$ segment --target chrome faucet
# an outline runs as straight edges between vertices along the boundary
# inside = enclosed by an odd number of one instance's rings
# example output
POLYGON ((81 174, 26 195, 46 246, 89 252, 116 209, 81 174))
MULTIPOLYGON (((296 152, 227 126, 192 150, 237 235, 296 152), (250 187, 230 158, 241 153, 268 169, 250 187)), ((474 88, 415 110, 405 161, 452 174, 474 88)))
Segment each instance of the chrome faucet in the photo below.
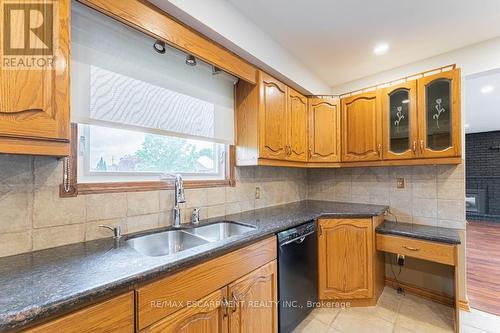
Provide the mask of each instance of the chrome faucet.
POLYGON ((178 175, 175 175, 175 204, 173 212, 173 227, 180 227, 182 223, 182 218, 180 204, 186 202, 185 197, 182 177, 180 174, 176 174, 178 175))

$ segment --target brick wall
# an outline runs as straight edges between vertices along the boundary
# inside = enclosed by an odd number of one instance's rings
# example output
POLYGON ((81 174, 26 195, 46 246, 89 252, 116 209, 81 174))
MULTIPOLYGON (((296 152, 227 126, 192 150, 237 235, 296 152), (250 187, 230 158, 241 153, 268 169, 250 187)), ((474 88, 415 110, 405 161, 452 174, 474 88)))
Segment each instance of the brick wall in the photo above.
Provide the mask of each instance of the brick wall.
POLYGON ((467 191, 474 190, 484 190, 486 194, 486 215, 468 214, 468 219, 481 218, 488 219, 495 218, 489 215, 497 216, 496 219, 500 219, 500 131, 492 131, 494 132, 475 133, 466 135, 466 187, 467 191))

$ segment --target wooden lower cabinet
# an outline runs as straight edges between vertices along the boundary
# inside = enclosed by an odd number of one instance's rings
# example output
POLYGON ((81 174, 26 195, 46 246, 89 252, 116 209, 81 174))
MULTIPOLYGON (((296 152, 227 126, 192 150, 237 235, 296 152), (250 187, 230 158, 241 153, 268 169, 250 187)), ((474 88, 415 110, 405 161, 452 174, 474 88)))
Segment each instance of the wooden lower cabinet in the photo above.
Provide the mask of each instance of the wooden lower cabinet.
POLYGON ((24 331, 30 333, 90 333, 98 332, 102 333, 119 332, 121 333, 134 332, 134 292, 132 291, 127 293, 97 304, 90 306, 35 327, 24 331))
POLYGON ((375 304, 382 290, 384 281, 384 258, 375 250, 375 227, 384 221, 382 217, 360 219, 319 219, 319 299, 324 300, 352 300, 355 305, 370 305, 375 304))
POLYGON ((185 308, 171 315, 143 330, 142 332, 146 333, 224 333, 228 332, 228 317, 227 288, 223 288, 218 290, 185 308))
POLYGON ((243 277, 229 285, 229 297, 235 304, 231 311, 229 319, 229 333, 277 333, 277 261, 275 260, 266 265, 243 277))

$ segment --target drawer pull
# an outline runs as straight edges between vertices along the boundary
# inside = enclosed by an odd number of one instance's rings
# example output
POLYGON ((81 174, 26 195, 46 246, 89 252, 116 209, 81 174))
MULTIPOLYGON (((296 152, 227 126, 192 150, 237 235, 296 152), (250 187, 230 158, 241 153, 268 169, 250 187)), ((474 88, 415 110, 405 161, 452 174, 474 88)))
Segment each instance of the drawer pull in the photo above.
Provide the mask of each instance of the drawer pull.
POLYGON ((232 310, 233 313, 236 312, 238 305, 238 299, 236 294, 233 290, 232 294, 233 304, 234 302, 232 310))
POLYGON ((228 316, 228 307, 230 306, 229 303, 225 297, 222 299, 223 315, 223 319, 227 318, 228 316))
POLYGON ((419 248, 418 248, 407 246, 404 245, 403 248, 404 248, 411 251, 419 251, 419 248))

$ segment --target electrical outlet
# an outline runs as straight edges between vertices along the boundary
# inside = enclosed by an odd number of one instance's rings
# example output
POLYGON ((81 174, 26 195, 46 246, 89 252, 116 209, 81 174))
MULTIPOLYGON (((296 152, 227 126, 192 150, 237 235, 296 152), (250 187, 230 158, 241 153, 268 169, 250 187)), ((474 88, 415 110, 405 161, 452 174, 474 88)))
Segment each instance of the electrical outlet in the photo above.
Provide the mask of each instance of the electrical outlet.
POLYGON ((256 187, 255 190, 255 199, 260 199, 260 187, 256 187))
POLYGON ((400 254, 397 254, 397 262, 399 266, 404 266, 405 264, 405 256, 400 254))
POLYGON ((400 189, 404 189, 405 187, 405 179, 403 178, 397 178, 397 188, 400 189))

